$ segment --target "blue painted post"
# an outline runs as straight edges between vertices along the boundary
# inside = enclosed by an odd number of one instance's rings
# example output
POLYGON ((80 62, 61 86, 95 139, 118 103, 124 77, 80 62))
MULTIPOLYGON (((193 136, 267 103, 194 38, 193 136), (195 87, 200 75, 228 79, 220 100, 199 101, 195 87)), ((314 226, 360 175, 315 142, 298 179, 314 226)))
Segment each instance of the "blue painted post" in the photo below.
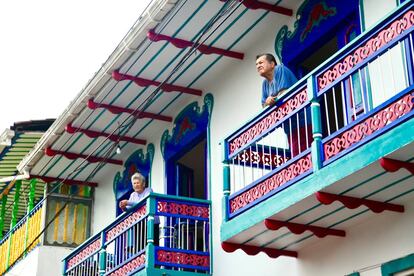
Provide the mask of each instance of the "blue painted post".
POLYGON ((311 75, 307 80, 307 87, 308 97, 311 103, 311 113, 312 129, 313 141, 311 146, 312 158, 313 170, 316 171, 321 169, 323 160, 323 147, 321 139, 322 139, 321 113, 319 101, 317 97, 317 92, 316 79, 314 75, 311 75))
POLYGON ((228 154, 227 153, 227 145, 226 140, 222 142, 223 164, 223 192, 222 209, 223 215, 222 213, 223 221, 224 222, 228 221, 228 207, 227 209, 230 192, 230 169, 227 158, 228 154))
POLYGON ((67 275, 66 270, 67 264, 67 260, 65 259, 61 262, 63 263, 62 266, 63 270, 62 268, 62 275, 65 276, 67 275))
POLYGON ((106 250, 105 241, 106 243, 105 236, 105 231, 103 231, 102 230, 100 240, 101 238, 101 248, 99 254, 99 275, 101 276, 105 275, 106 269, 106 250))
POLYGON ((154 235, 154 220, 156 209, 156 198, 152 195, 150 195, 147 200, 147 211, 148 215, 147 226, 147 241, 146 262, 146 267, 151 269, 154 267, 155 259, 154 235))

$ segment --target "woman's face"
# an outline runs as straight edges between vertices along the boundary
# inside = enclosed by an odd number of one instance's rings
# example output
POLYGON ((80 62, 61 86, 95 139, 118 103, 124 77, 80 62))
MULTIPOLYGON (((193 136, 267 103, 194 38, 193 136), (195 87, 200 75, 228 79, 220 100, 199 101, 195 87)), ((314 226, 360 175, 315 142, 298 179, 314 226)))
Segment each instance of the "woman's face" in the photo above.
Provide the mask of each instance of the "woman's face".
POLYGON ((144 182, 138 179, 134 179, 132 185, 133 183, 132 187, 133 185, 133 190, 138 193, 142 193, 144 191, 145 187, 145 186, 144 182))

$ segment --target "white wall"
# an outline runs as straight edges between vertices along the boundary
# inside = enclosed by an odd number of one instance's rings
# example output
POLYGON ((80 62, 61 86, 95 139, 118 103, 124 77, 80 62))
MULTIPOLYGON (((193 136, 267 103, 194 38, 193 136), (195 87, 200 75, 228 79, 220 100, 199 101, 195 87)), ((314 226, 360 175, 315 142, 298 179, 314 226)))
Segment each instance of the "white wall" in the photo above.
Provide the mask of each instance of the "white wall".
POLYGON ((70 253, 73 250, 68 248, 63 247, 45 246, 38 246, 32 251, 21 261, 16 264, 6 275, 9 276, 41 276, 62 275, 62 259, 70 253))

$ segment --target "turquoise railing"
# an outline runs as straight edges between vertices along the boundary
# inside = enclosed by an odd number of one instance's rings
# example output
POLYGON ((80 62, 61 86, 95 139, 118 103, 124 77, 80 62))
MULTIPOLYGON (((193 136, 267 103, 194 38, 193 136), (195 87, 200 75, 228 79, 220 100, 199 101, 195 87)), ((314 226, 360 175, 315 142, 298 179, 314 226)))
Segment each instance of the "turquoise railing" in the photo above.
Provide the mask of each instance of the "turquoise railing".
POLYGON ((181 271, 186 274, 190 271, 197 274, 209 274, 210 270, 210 201, 155 194, 151 194, 126 212, 121 215, 113 222, 100 232, 90 238, 64 259, 64 275, 80 275, 84 276, 101 275, 129 275, 146 270, 147 275, 153 275, 154 271, 174 270, 178 275, 181 271))
POLYGON ((274 106, 266 109, 225 139, 223 144, 224 148, 223 188, 225 208, 225 220, 229 220, 255 205, 263 201, 364 144, 413 116, 414 80, 413 67, 414 47, 413 41, 414 17, 413 2, 407 1, 380 23, 357 38, 290 88, 274 106))

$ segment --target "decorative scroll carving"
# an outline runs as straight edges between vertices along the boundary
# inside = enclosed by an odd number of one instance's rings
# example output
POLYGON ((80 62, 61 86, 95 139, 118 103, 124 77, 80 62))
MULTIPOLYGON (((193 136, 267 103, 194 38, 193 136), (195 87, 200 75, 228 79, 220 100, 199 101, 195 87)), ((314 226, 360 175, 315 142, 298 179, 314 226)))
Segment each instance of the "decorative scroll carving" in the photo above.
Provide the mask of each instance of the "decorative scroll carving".
POLYGON ((205 206, 192 205, 186 204, 180 204, 180 203, 164 201, 161 200, 157 202, 157 212, 160 213, 176 214, 178 215, 189 216, 194 217, 209 218, 209 208, 205 206))
POLYGON ((363 61, 374 54, 377 51, 396 37, 414 25, 414 11, 410 10, 392 23, 386 28, 381 31, 374 37, 369 40, 362 46, 358 48, 352 53, 323 73, 318 78, 318 84, 319 90, 321 90, 330 84, 363 61))
POLYGON ((106 233, 106 240, 107 242, 111 241, 114 237, 123 232, 130 227, 140 219, 144 217, 146 214, 146 205, 144 205, 138 209, 133 213, 120 222, 106 233))
POLYGON ((296 110, 308 100, 307 93, 307 89, 304 89, 279 107, 265 117, 236 137, 229 141, 229 155, 235 152, 242 147, 247 144, 270 128, 285 117, 296 110))
POLYGON ((389 124, 404 116, 412 110, 414 105, 413 101, 414 99, 414 94, 410 93, 385 108, 346 131, 332 139, 324 143, 325 160, 328 160, 343 151, 383 128, 389 124))
POLYGON ((101 241, 99 237, 98 239, 89 244, 89 245, 67 261, 67 266, 66 270, 68 270, 73 267, 80 263, 85 259, 91 256, 95 253, 98 252, 101 247, 101 241))
POLYGON ((177 252, 162 250, 158 250, 157 253, 156 257, 158 262, 167 263, 172 264, 187 265, 202 267, 209 268, 209 257, 208 255, 204 255, 192 254, 181 252, 177 252))
POLYGON ((129 273, 135 270, 141 266, 145 265, 146 258, 145 253, 143 253, 132 260, 118 269, 114 271, 109 274, 111 276, 126 275, 130 275, 127 273, 129 273))
POLYGON ((257 200, 276 189, 311 169, 312 167, 311 155, 308 154, 286 168, 268 178, 262 182, 247 190, 242 193, 234 198, 230 199, 230 213, 234 213, 236 211, 257 200))

